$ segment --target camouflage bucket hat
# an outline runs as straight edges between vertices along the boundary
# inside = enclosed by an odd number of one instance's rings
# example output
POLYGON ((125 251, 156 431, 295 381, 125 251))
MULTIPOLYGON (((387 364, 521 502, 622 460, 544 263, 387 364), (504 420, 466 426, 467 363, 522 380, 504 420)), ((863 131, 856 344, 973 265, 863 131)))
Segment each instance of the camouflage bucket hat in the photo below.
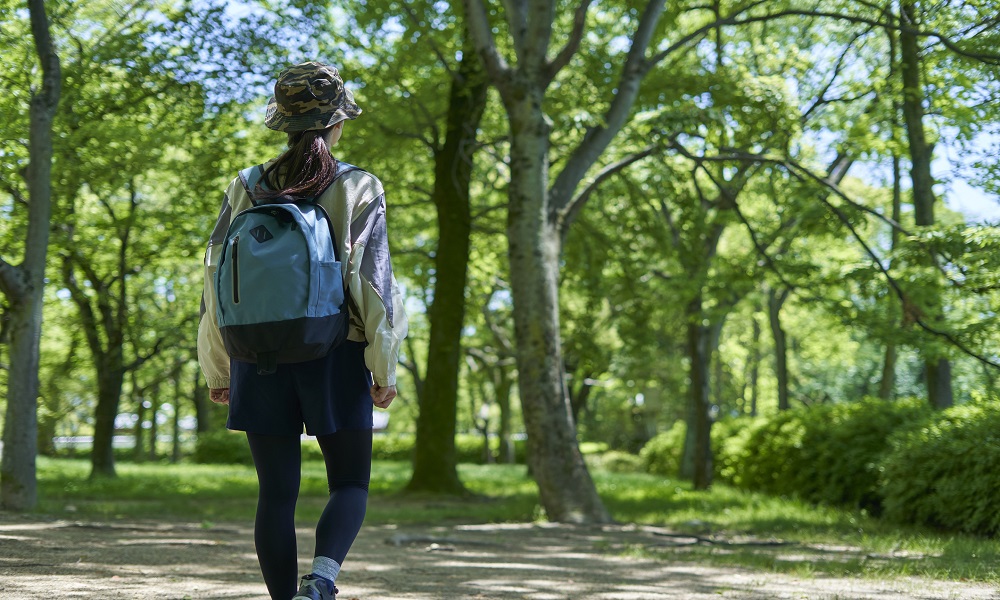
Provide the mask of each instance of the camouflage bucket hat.
POLYGON ((343 120, 356 118, 362 112, 355 102, 352 94, 346 87, 337 69, 317 62, 307 62, 290 67, 280 72, 274 87, 274 95, 269 101, 264 123, 270 129, 286 132, 326 129, 343 120))

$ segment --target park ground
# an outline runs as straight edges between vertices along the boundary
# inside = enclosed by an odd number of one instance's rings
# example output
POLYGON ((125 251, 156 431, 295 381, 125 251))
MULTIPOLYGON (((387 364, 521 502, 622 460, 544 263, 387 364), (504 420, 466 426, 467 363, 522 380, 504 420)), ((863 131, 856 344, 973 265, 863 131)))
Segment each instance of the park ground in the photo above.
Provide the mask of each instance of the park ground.
MULTIPOLYGON (((681 533, 653 526, 624 525, 585 527, 543 523, 459 524, 450 522, 444 525, 409 525, 375 524, 364 527, 339 579, 340 600, 477 598, 482 599, 521 598, 538 600, 617 599, 799 598, 834 599, 1000 599, 998 588, 990 584, 901 576, 883 578, 831 576, 828 569, 813 571, 809 565, 864 561, 920 561, 921 556, 866 554, 857 547, 785 542, 776 539, 730 538, 681 533), (801 563, 801 567, 788 570, 729 566, 691 554, 693 550, 721 555, 734 552, 758 554, 773 566, 776 562, 801 563)), ((262 599, 267 598, 256 563, 251 522, 187 522, 178 518, 93 520, 0 513, 0 599, 58 598, 129 599, 262 599)), ((300 566, 307 569, 313 532, 299 528, 300 566)))

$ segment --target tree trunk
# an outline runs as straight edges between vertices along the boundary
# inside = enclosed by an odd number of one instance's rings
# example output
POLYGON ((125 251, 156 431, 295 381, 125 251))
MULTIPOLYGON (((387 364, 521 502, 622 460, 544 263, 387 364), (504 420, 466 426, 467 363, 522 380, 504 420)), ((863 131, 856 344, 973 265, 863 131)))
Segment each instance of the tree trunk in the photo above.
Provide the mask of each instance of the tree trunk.
POLYGON ((118 412, 124 375, 120 345, 114 345, 111 351, 97 361, 98 399, 95 411, 95 420, 94 439, 91 457, 91 477, 116 477, 115 462, 113 448, 114 425, 118 412))
POLYGON ((713 391, 713 404, 721 409, 726 404, 725 399, 725 394, 724 377, 725 379, 724 364, 719 347, 722 325, 713 326, 711 346, 713 354, 711 358, 714 372, 711 383, 711 387, 713 391))
POLYGON ((750 359, 751 365, 749 378, 750 398, 750 407, 749 414, 753 417, 757 416, 758 409, 759 387, 759 373, 762 356, 760 347, 761 327, 757 319, 756 310, 752 318, 752 347, 750 359))
POLYGON ((789 383, 787 359, 787 346, 786 335, 781 325, 780 312, 790 292, 787 288, 780 293, 771 288, 768 293, 768 301, 769 319, 774 343, 775 363, 775 370, 778 388, 778 410, 782 411, 790 409, 789 394, 789 383))
POLYGON ((3 434, 3 450, 0 462, 0 505, 7 510, 30 510, 37 504, 37 481, 36 476, 38 372, 45 268, 51 216, 52 125, 61 93, 61 70, 58 56, 51 38, 43 0, 29 0, 28 4, 33 40, 42 71, 42 86, 40 91, 32 94, 30 102, 30 125, 28 178, 29 200, 28 229, 23 262, 17 268, 0 259, 0 285, 9 303, 10 366, 3 434))
POLYGON ((435 260, 434 301, 428 312, 430 327, 426 375, 417 422, 412 475, 407 490, 455 494, 467 493, 457 474, 455 444, 458 380, 461 355, 461 339, 465 310, 465 292, 469 255, 471 224, 469 191, 477 129, 484 110, 488 88, 479 59, 472 47, 466 44, 458 75, 452 80, 447 121, 447 132, 444 146, 435 155, 435 180, 433 194, 438 217, 439 239, 435 260))
POLYGON ((510 394, 512 385, 510 379, 507 375, 506 368, 503 364, 498 364, 496 368, 497 372, 494 379, 495 383, 495 392, 500 412, 498 429, 499 445, 499 461, 504 464, 514 464, 516 460, 515 448, 511 436, 511 405, 510 394))
MULTIPOLYGON (((884 400, 891 400, 894 395, 896 380, 896 366, 898 355, 896 343, 891 339, 886 343, 878 396, 884 400)), ((894 222, 899 223, 901 216, 901 173, 899 156, 893 156, 893 195, 892 218, 894 222)), ((896 228, 892 228, 891 237, 891 246, 894 251, 898 247, 899 233, 896 228)), ((893 323, 897 320, 898 307, 896 298, 890 298, 892 309, 890 313, 893 323)))
MULTIPOLYGON (((900 22, 910 26, 900 32, 901 72, 904 90, 902 108, 908 136, 911 165, 911 176, 915 221, 917 226, 929 226, 935 223, 933 181, 931 170, 933 147, 927 140, 923 122, 925 97, 921 77, 921 61, 918 37, 910 29, 917 24, 917 10, 914 0, 904 0, 901 4, 902 17, 900 22)), ((925 345, 922 349, 924 356, 928 401, 934 408, 945 408, 953 404, 950 361, 934 345, 925 345)), ((925 307, 926 313, 933 319, 939 318, 941 311, 940 292, 930 306, 925 307)))
POLYGON ((158 428, 157 415, 161 405, 160 398, 160 383, 156 381, 151 388, 150 397, 150 421, 151 425, 150 429, 149 440, 148 459, 154 462, 157 458, 157 448, 158 428))
POLYGON ((529 464, 538 485, 543 506, 553 521, 607 522, 610 518, 599 497, 579 449, 564 380, 559 327, 558 276, 561 239, 589 196, 591 186, 576 194, 581 182, 631 116, 642 79, 660 57, 651 62, 646 57, 666 0, 651 0, 641 13, 612 101, 601 124, 590 128, 563 163, 561 171, 549 189, 550 127, 544 111, 546 91, 556 75, 577 53, 585 31, 589 1, 578 3, 573 16, 573 29, 563 47, 549 60, 556 10, 556 1, 504 2, 509 44, 517 61, 513 67, 500 52, 485 1, 466 0, 463 5, 471 38, 503 100, 510 127, 510 169, 513 175, 508 191, 508 247, 522 413, 527 431, 529 464))
POLYGON ((181 408, 182 388, 183 362, 178 362, 173 377, 173 403, 172 436, 171 463, 175 464, 179 462, 181 455, 181 450, 180 441, 181 435, 180 420, 181 408))
POLYGON ((519 389, 523 416, 528 436, 528 461, 539 488, 540 499, 549 519, 561 522, 607 522, 611 519, 600 499, 580 452, 564 379, 558 312, 558 276, 560 248, 560 231, 547 217, 549 127, 543 114, 541 93, 526 89, 525 97, 508 107, 512 137, 510 154, 511 170, 519 176, 512 179, 509 190, 508 230, 510 278, 513 302, 519 389))
POLYGON ((38 454, 43 456, 54 457, 58 455, 58 450, 55 445, 56 429, 59 419, 56 415, 51 415, 46 418, 40 418, 38 425, 38 454))
POLYGON ((579 378, 582 380, 576 388, 569 387, 571 410, 574 423, 580 423, 580 416, 587 406, 593 387, 588 381, 590 381, 590 377, 585 377, 582 372, 579 378))
POLYGON ((709 415, 710 405, 710 381, 712 350, 712 327, 704 325, 703 298, 700 291, 688 304, 685 311, 686 321, 686 347, 689 363, 689 379, 686 422, 687 426, 681 468, 681 476, 692 481, 695 490, 704 490, 710 487, 712 480, 712 460, 710 444, 711 419, 709 415))
POLYGON ((133 440, 132 459, 136 462, 141 462, 144 445, 143 441, 144 437, 143 424, 145 417, 145 390, 140 388, 137 381, 137 375, 134 370, 130 375, 131 393, 135 408, 136 421, 133 428, 133 440))

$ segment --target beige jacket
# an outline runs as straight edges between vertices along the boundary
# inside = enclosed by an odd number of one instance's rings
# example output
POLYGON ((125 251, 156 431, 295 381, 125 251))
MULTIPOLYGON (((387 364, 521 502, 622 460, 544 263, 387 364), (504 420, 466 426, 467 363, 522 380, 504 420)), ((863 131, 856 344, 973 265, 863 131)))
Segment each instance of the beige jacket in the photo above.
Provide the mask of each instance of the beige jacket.
MULTIPOLYGON (((407 334, 408 325, 399 288, 392 272, 386 229, 384 192, 380 180, 363 170, 354 169, 342 174, 319 199, 319 203, 326 209, 334 226, 340 260, 344 264, 344 288, 348 291, 350 320, 348 340, 368 342, 365 352, 365 360, 376 384, 384 387, 396 384, 396 366, 401 343, 407 334)), ((211 389, 229 388, 229 361, 217 323, 214 278, 225 237, 233 216, 253 205, 238 176, 228 186, 215 228, 210 238, 205 256, 204 289, 198 336, 199 363, 211 389)))

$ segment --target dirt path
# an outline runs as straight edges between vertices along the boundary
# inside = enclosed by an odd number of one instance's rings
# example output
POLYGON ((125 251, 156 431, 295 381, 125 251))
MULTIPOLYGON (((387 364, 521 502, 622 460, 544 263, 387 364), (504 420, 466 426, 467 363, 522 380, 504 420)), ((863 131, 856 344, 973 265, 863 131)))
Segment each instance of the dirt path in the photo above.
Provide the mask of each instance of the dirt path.
MULTIPOLYGON (((354 547, 338 583, 342 591, 339 600, 410 599, 414 600, 522 598, 536 600, 600 599, 613 600, 740 598, 841 599, 997 599, 1000 591, 986 585, 906 579, 883 582, 860 579, 806 578, 684 562, 623 557, 617 549, 632 545, 657 545, 668 539, 647 528, 617 527, 599 529, 526 524, 395 528, 390 526, 366 527, 354 547)), ((205 527, 193 523, 47 521, 0 513, 0 599, 58 598, 145 599, 266 599, 253 548, 251 527, 231 523, 205 527)), ((301 566, 306 569, 312 544, 311 531, 299 531, 301 566)))

